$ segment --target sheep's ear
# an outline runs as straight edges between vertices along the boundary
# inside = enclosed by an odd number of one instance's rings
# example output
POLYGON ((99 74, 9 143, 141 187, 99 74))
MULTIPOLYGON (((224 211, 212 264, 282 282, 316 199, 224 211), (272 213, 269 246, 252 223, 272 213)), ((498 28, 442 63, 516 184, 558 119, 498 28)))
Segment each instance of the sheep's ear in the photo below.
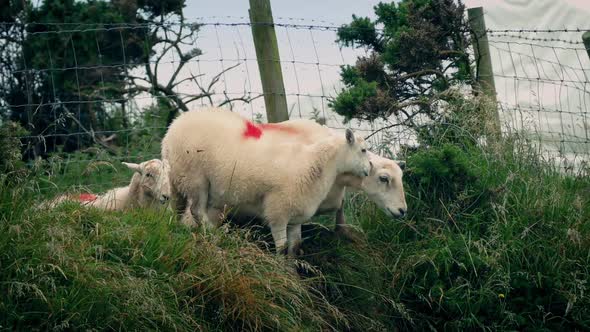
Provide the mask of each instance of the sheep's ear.
POLYGON ((406 164, 406 162, 404 161, 396 161, 398 165, 401 169, 402 171, 405 170, 406 164))
POLYGON ((346 139, 349 145, 354 145, 355 141, 355 137, 353 131, 349 128, 347 128, 346 131, 346 139))
POLYGON ((139 173, 142 174, 143 170, 141 166, 141 165, 135 163, 131 163, 121 162, 130 169, 139 173))

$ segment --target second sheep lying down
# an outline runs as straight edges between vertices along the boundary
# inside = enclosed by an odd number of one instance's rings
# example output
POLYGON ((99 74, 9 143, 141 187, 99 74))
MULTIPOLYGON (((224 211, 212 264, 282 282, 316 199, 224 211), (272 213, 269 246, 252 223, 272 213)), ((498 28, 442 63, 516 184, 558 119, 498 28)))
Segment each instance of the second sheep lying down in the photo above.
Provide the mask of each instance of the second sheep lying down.
POLYGON ((101 195, 89 194, 91 193, 61 195, 54 199, 39 206, 52 208, 66 201, 74 202, 78 202, 83 205, 105 210, 122 210, 137 207, 145 207, 162 205, 168 202, 170 195, 169 173, 170 169, 168 162, 157 159, 153 159, 139 164, 122 162, 125 166, 134 171, 132 178, 128 186, 112 189, 101 195))
MULTIPOLYGON (((263 217, 270 227, 276 247, 279 251, 287 245, 291 255, 301 238, 301 224, 313 215, 332 187, 337 176, 346 172, 361 176, 369 175, 370 167, 364 140, 358 138, 348 129, 345 135, 329 135, 311 144, 301 144, 295 141, 273 141, 261 127, 234 113, 218 109, 184 113, 171 124, 162 143, 162 157, 170 162, 171 169, 170 176, 172 192, 177 212, 185 213, 187 200, 193 204, 191 210, 207 222, 207 206, 254 206, 258 216, 263 217)), ((266 130, 274 130, 271 125, 266 130)))

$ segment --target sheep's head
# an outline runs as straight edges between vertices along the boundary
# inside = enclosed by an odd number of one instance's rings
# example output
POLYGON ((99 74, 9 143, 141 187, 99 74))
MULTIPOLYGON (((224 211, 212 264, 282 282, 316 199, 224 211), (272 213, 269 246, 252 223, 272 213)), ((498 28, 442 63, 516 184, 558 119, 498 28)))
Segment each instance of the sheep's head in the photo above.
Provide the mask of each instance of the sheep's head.
POLYGON ((170 197, 171 193, 169 178, 170 167, 168 162, 165 160, 153 159, 139 164, 123 162, 128 168, 136 172, 140 175, 140 181, 139 185, 141 186, 143 194, 154 200, 158 201, 163 204, 167 203, 170 197))
POLYGON ((371 161, 372 168, 369 176, 363 179, 362 188, 372 201, 376 203, 381 208, 391 217, 403 217, 407 211, 407 207, 403 185, 402 181, 404 162, 398 162, 370 153, 369 157, 371 161))
POLYGON ((371 168, 370 162, 368 157, 366 144, 363 138, 355 136, 351 129, 346 129, 345 135, 347 148, 346 150, 345 157, 341 166, 345 168, 344 172, 349 172, 361 177, 368 176, 371 168))

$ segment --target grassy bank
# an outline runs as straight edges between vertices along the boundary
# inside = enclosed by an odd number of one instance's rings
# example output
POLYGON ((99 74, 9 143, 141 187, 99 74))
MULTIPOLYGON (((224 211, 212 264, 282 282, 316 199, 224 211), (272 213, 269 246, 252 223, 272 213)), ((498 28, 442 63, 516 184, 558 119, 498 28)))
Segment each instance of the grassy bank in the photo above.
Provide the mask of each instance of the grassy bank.
MULTIPOLYGON (((269 237, 264 229, 224 227, 214 232, 191 232, 175 223, 171 214, 159 211, 102 212, 67 204, 53 211, 35 211, 30 206, 41 197, 50 197, 57 189, 39 191, 38 187, 59 188, 72 184, 96 184, 97 191, 112 186, 114 177, 123 183, 128 175, 119 165, 68 163, 68 168, 47 164, 19 179, 4 177, 1 189, 0 232, 0 323, 1 329, 70 329, 258 330, 273 329, 288 330, 447 330, 481 329, 498 330, 590 330, 590 300, 587 289, 590 278, 590 181, 587 175, 563 175, 539 160, 524 144, 510 141, 486 150, 473 146, 442 143, 408 154, 405 179, 410 215, 402 221, 387 218, 361 194, 347 197, 347 220, 360 232, 359 241, 351 242, 316 224, 304 227, 304 254, 295 262, 269 252, 263 240, 269 237)), ((332 229, 332 217, 319 217, 314 221, 332 229)))

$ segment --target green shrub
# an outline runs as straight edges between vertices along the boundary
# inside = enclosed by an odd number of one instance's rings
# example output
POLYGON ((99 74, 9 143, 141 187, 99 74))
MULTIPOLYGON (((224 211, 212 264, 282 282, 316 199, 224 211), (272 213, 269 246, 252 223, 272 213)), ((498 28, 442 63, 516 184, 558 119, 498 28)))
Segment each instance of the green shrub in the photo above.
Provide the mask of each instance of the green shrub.
POLYGON ((585 330, 590 328, 590 298, 585 291, 590 275, 590 227, 587 221, 590 217, 590 179, 561 174, 516 140, 495 147, 493 151, 460 148, 446 144, 430 147, 409 156, 406 181, 410 218, 402 222, 385 219, 381 213, 365 208, 360 212, 362 225, 374 251, 382 253, 389 287, 382 290, 392 301, 403 304, 412 319, 399 319, 392 325, 409 329, 463 330, 469 329, 514 330, 585 330))

